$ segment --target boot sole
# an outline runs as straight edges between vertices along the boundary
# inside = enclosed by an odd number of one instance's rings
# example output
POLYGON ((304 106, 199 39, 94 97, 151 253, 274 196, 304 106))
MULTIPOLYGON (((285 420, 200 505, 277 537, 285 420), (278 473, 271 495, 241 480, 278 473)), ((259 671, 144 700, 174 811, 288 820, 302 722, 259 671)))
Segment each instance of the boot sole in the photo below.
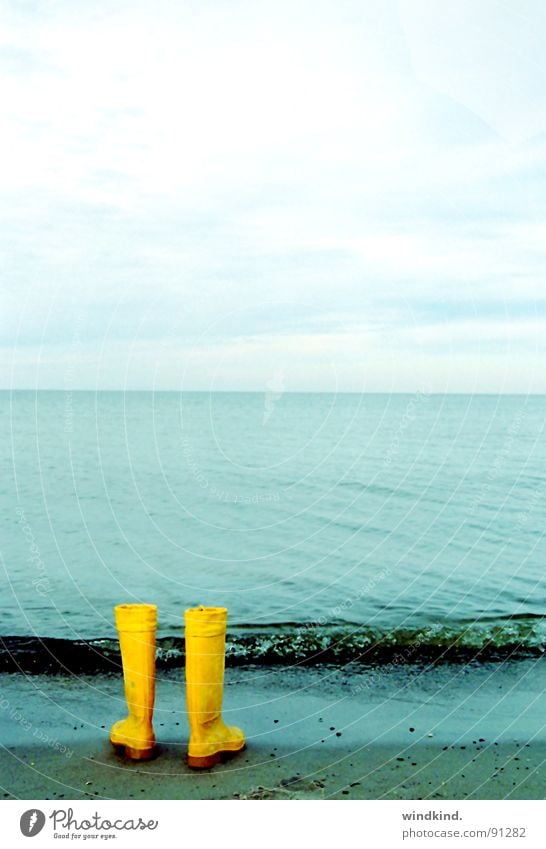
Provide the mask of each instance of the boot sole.
POLYGON ((154 758, 156 754, 156 747, 144 749, 137 749, 133 747, 122 744, 111 743, 113 746, 117 753, 123 755, 132 760, 150 760, 154 758))
POLYGON ((211 755, 203 757, 187 756, 187 764, 192 769, 208 769, 213 767, 220 763, 228 760, 245 749, 247 744, 245 742, 240 748, 231 750, 222 750, 211 755))

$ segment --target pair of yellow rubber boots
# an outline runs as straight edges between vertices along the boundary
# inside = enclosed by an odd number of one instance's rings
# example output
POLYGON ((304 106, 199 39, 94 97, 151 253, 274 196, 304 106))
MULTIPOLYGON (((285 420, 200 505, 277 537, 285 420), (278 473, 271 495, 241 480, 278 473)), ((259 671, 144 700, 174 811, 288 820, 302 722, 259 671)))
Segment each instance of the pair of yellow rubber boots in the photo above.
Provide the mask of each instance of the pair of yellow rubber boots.
MULTIPOLYGON (((222 717, 222 704, 225 658, 225 638, 227 622, 227 608, 201 607, 185 610, 186 693, 190 732, 187 761, 190 768, 201 769, 213 767, 226 755, 241 751, 245 746, 245 738, 241 729, 224 724, 222 717)), ((157 606, 144 604, 125 604, 115 607, 115 619, 120 642, 128 717, 114 724, 110 733, 111 744, 124 749, 129 758, 143 760, 152 758, 155 753, 155 737, 152 722, 155 694, 155 651, 157 620, 157 606)))

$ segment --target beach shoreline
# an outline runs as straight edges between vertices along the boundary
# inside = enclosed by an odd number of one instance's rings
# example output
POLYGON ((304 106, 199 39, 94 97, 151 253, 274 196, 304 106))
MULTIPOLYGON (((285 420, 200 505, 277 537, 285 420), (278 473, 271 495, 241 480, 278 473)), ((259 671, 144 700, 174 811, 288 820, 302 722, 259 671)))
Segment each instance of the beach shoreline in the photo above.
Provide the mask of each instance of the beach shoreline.
POLYGON ((154 725, 158 742, 158 757, 147 763, 129 762, 113 750, 108 741, 109 724, 124 715, 123 681, 119 675, 0 675, 0 728, 1 732, 0 769, 3 798, 53 799, 546 799, 544 769, 546 762, 546 665, 543 658, 504 662, 387 666, 244 666, 226 669, 224 719, 245 729, 249 746, 241 755, 211 770, 194 773, 185 764, 188 730, 182 669, 158 672, 154 725))

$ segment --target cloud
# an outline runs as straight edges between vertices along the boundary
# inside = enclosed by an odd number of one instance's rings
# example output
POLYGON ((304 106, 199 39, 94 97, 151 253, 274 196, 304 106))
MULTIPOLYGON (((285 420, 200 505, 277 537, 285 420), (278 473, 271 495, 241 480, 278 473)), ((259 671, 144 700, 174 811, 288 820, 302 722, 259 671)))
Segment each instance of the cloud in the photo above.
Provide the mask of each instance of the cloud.
MULTIPOLYGON (((341 384, 348 389, 362 385, 353 363, 367 357, 375 369, 373 386, 386 382, 393 338, 415 370, 421 348, 429 353, 417 373, 444 388, 445 349, 449 339, 451 381, 467 386, 470 344, 481 385, 501 386, 509 351, 531 371, 541 353, 533 345, 544 311, 544 140, 541 123, 525 117, 541 109, 542 64, 532 26, 544 23, 540 9, 529 2, 521 12, 487 2, 477 11, 459 5, 452 34, 429 3, 421 28, 421 4, 386 2, 175 3, 164 0, 152 9, 146 3, 5 5, 0 48, 0 151, 4 192, 0 210, 0 248, 3 258, 1 342, 3 363, 14 363, 5 385, 34 385, 39 354, 38 384, 51 386, 68 361, 82 385, 124 383, 127 362, 132 386, 179 384, 179 363, 190 355, 191 387, 208 386, 213 372, 230 387, 261 387, 274 355, 292 366, 292 389, 334 385, 321 366, 330 357, 346 370, 341 384), (477 102, 491 103, 490 85, 505 56, 494 27, 502 27, 514 65, 516 102, 506 96, 497 119, 477 102), (452 60, 471 45, 459 84, 453 83, 452 60), (478 35, 488 23, 492 28, 480 60, 478 35), (524 19, 511 41, 508 23, 520 14, 524 19), (80 340, 74 351, 74 327, 80 340)), ((411 369, 403 369, 395 384, 413 383, 411 369)), ((519 371, 510 370, 510 385, 517 389, 519 371)))
POLYGON ((546 21, 542 4, 532 0, 515 3, 500 3, 496 0, 483 0, 478 4, 470 0, 460 0, 455 4, 447 0, 400 0, 401 19, 417 77, 428 85, 460 102, 479 116, 504 138, 511 142, 520 142, 546 130, 546 65, 544 61, 543 38, 546 21))

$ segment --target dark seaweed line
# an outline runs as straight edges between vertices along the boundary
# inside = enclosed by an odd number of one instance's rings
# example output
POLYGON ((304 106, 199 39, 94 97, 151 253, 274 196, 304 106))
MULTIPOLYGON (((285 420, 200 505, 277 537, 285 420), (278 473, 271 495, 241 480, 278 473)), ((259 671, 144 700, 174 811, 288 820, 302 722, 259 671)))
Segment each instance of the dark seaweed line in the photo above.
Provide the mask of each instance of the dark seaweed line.
MULTIPOLYGON (((485 641, 481 644, 465 643, 461 637, 428 639, 421 633, 412 640, 407 632, 398 636, 391 634, 388 639, 374 638, 368 634, 343 633, 315 634, 304 631, 295 633, 239 635, 228 638, 226 649, 226 665, 231 666, 258 664, 265 665, 308 665, 361 663, 378 665, 393 664, 399 666, 431 662, 447 662, 490 661, 542 656, 546 653, 544 644, 524 642, 516 636, 500 643, 496 640, 485 641)), ((18 637, 0 637, 0 672, 32 674, 57 674, 120 673, 121 660, 117 641, 108 639, 77 641, 54 638, 18 637)), ((182 667, 185 661, 184 640, 178 637, 163 637, 157 640, 157 667, 164 670, 182 667)))

